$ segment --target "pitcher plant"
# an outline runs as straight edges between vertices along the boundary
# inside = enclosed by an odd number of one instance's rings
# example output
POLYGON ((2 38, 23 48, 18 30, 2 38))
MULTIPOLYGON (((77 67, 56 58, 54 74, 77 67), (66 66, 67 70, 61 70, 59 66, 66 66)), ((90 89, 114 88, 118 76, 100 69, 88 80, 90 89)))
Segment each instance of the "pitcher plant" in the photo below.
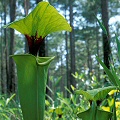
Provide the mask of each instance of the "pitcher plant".
POLYGON ((48 68, 49 66, 54 57, 39 57, 37 54, 41 44, 45 39, 45 37, 49 34, 53 32, 65 30, 70 32, 72 30, 70 26, 63 16, 59 14, 57 10, 47 2, 39 2, 38 4, 30 14, 24 18, 17 21, 15 21, 5 26, 5 27, 10 28, 16 29, 16 30, 25 35, 28 44, 29 50, 29 54, 13 55, 12 56, 15 62, 17 67, 18 85, 18 90, 20 102, 24 120, 44 120, 45 100, 46 87, 48 68))

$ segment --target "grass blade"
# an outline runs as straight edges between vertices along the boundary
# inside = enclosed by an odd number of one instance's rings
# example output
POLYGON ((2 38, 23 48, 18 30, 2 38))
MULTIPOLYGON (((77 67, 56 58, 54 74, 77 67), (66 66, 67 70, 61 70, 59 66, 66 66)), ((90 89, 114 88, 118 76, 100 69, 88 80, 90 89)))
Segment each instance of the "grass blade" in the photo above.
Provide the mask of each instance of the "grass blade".
POLYGON ((107 35, 108 34, 106 29, 102 23, 103 22, 99 22, 101 21, 95 16, 95 17, 97 20, 97 21, 99 24, 103 32, 103 33, 107 35))
POLYGON ((114 85, 117 86, 117 83, 112 73, 101 60, 97 55, 96 58, 100 64, 104 69, 104 70, 108 76, 109 77, 109 81, 114 85))

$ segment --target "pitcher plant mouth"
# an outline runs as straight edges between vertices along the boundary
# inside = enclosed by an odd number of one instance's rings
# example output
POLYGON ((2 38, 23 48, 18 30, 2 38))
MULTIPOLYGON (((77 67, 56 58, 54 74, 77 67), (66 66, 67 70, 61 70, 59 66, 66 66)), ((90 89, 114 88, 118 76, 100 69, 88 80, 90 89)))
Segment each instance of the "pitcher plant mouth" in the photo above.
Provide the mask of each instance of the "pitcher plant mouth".
POLYGON ((31 54, 35 56, 37 56, 37 54, 40 48, 40 45, 44 42, 45 38, 45 36, 43 39, 41 35, 38 39, 37 35, 37 31, 35 36, 33 36, 25 35, 26 38, 28 43, 29 50, 29 54, 31 54))
POLYGON ((43 64, 43 66, 50 63, 55 57, 55 56, 51 57, 36 57, 37 64, 42 66, 43 64))
POLYGON ((16 55, 10 55, 10 57, 14 57, 21 56, 19 57, 24 56, 22 57, 26 56, 30 56, 33 57, 36 61, 37 65, 38 65, 42 66, 43 64, 43 66, 49 64, 54 58, 55 60, 55 56, 51 57, 43 57, 35 56, 31 54, 18 54, 16 55))

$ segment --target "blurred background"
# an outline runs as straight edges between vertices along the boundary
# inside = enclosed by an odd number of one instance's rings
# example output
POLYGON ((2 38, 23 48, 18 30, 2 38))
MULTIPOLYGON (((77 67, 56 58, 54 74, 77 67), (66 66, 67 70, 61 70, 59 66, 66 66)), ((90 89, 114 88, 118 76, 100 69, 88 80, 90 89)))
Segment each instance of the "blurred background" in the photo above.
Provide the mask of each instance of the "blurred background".
MULTIPOLYGON (((119 64, 117 64, 118 59, 117 58, 117 53, 115 37, 115 32, 120 39, 120 0, 49 0, 49 3, 55 7, 59 12, 61 14, 65 17, 72 28, 72 32, 71 33, 63 31, 61 32, 53 33, 47 36, 44 43, 43 48, 40 50, 43 54, 39 56, 56 56, 55 60, 51 64, 49 71, 48 77, 47 94, 53 98, 56 97, 54 93, 58 92, 62 93, 64 97, 69 97, 69 93, 67 89, 71 90, 71 85, 78 89, 82 88, 83 90, 95 88, 108 85, 107 79, 103 71, 102 67, 100 67, 95 57, 97 55, 102 59, 108 68, 110 67, 110 62, 114 62, 116 68, 119 68, 119 64), (105 27, 108 34, 103 33, 97 21, 96 17, 102 22, 105 27)), ((38 2, 43 0, 0 0, 0 95, 6 94, 10 95, 12 93, 17 93, 17 81, 15 65, 13 61, 9 55, 26 53, 28 52, 26 39, 24 35, 22 35, 18 32, 11 29, 4 29, 4 25, 5 25, 13 21, 24 17, 28 14, 34 9, 38 2)))

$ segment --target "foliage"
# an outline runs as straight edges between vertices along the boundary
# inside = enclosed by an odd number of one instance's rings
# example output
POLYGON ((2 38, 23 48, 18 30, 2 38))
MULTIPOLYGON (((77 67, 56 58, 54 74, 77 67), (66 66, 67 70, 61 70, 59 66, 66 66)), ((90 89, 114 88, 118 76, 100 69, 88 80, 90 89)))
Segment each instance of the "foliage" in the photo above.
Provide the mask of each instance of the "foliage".
MULTIPOLYGON (((119 89, 117 91, 119 90, 120 88, 120 82, 119 77, 116 72, 115 69, 114 64, 110 64, 110 71, 106 66, 97 55, 96 58, 99 62, 100 64, 103 68, 107 75, 108 75, 110 83, 115 86, 116 86, 116 89, 119 89)), ((118 95, 117 97, 117 92, 116 93, 113 97, 113 102, 114 100, 112 108, 113 110, 113 120, 116 120, 117 119, 116 115, 117 117, 116 113, 117 115, 116 110, 116 102, 118 95)), ((118 51, 117 50, 118 56, 119 59, 119 48, 120 44, 117 36, 115 37, 116 39, 117 47, 118 47, 117 49, 118 51)), ((105 29, 103 25, 102 27, 102 23, 98 20, 99 23, 101 28, 102 28, 103 31, 105 31, 105 29)))
MULTIPOLYGON (((109 106, 110 110, 104 111, 99 109, 99 104, 97 102, 101 100, 105 99, 106 95, 107 97, 108 92, 115 89, 119 89, 120 83, 119 79, 113 66, 112 64, 111 67, 111 71, 107 68, 105 64, 101 61, 99 57, 98 56, 96 57, 98 61, 104 69, 109 78, 110 82, 115 86, 110 86, 102 88, 99 88, 91 90, 83 91, 85 90, 77 90, 76 92, 77 94, 81 94, 86 97, 86 99, 90 101, 91 104, 89 109, 88 109, 83 112, 78 113, 78 117, 83 119, 84 120, 89 120, 87 119, 94 120, 101 120, 99 119, 104 120, 102 119, 107 120, 108 120, 112 117, 112 113, 109 112, 113 110, 113 120, 116 120, 117 119, 116 114, 117 113, 116 110, 116 104, 118 104, 114 101, 116 101, 116 96, 118 95, 113 96, 113 104, 109 106)), ((103 25, 99 20, 99 19, 96 18, 100 26, 105 34, 107 34, 106 31, 105 27, 103 25)), ((118 55, 119 53, 119 44, 120 44, 117 37, 116 36, 116 41, 118 48, 118 55)))
MULTIPOLYGON (((95 18, 93 15, 95 10, 95 15, 99 16, 100 14, 101 13, 96 13, 99 11, 100 7, 99 2, 101 1, 91 0, 93 1, 87 0, 77 0, 73 2, 74 14, 74 24, 73 22, 74 30, 74 34, 75 34, 74 38, 76 46, 76 70, 77 72, 72 74, 76 77, 77 83, 77 88, 81 88, 85 90, 96 88, 103 86, 102 82, 104 78, 100 76, 100 80, 99 78, 99 74, 103 71, 102 69, 98 70, 97 62, 96 63, 95 54, 98 52, 96 51, 98 48, 99 57, 101 57, 102 53, 102 49, 101 35, 97 32, 99 29, 95 22, 95 18), (97 47, 97 40, 99 45, 97 47), (80 73, 82 74, 77 74, 80 73)), ((59 89, 54 87, 57 87, 61 88, 60 83, 63 79, 63 82, 67 81, 66 76, 66 55, 65 36, 66 38, 65 32, 60 32, 62 33, 52 34, 47 37, 46 45, 47 44, 48 45, 47 48, 46 46, 48 55, 57 56, 55 60, 52 64, 51 68, 49 72, 54 76, 52 84, 50 87, 54 89, 59 89), (62 76, 62 80, 57 80, 58 76, 62 76)), ((71 102, 71 98, 73 98, 77 95, 75 94, 70 93, 70 98, 65 98, 62 92, 61 94, 58 90, 57 93, 56 98, 50 99, 52 100, 46 102, 48 111, 47 109, 45 112, 45 118, 49 120, 53 117, 56 119, 60 119, 59 117, 59 113, 61 114, 62 112, 62 118, 72 119, 76 119, 76 113, 78 112, 82 112, 88 109, 89 105, 87 101, 84 97, 80 96, 76 99, 76 103, 71 102), (77 110, 74 115, 74 110, 77 110)), ((117 85, 119 82, 119 66, 118 61, 116 64, 111 65, 111 70, 106 70, 113 84, 117 85), (111 79, 111 75, 112 77, 114 79, 111 79), (117 78, 117 83, 115 82, 116 80, 117 78)), ((61 0, 50 0, 51 3, 56 2, 55 4, 59 10, 64 13, 66 7, 66 18, 69 19, 69 4, 65 1, 61 0), (67 7, 65 6, 64 2, 66 2, 67 3, 67 7), (58 4, 57 1, 60 3, 62 4, 58 4)), ((110 15, 114 16, 118 12, 117 8, 119 8, 119 2, 118 0, 112 1, 114 0, 110 0, 109 4, 113 9, 108 9, 111 10, 110 15)), ((23 44, 20 40, 20 45, 18 46, 19 41, 16 41, 16 47, 15 45, 17 52, 14 53, 22 52, 23 54, 24 50, 20 48, 22 47, 23 44)), ((111 42, 112 48, 112 52, 115 53, 116 51, 115 40, 114 40, 112 41, 111 42)), ((18 11, 20 11, 21 7, 23 8, 23 1, 19 1, 22 6, 17 6, 17 17, 19 17, 19 15, 18 11)), ((35 6, 35 1, 30 0, 30 5, 31 7, 35 6)), ((69 43, 69 37, 68 39, 68 57, 70 52, 69 43)), ((117 26, 118 28, 119 22, 110 30, 114 30, 116 25, 117 26)), ((3 17, 3 10, 1 10, 1 20, 3 17)), ((1 9, 3 8, 2 1, 0 3, 1 9)), ((115 35, 117 42, 119 42, 118 38, 119 34, 117 38, 117 34, 116 37, 115 35)), ((1 44, 4 49, 4 43, 1 42, 1 44)), ((2 39, 3 37, 3 33, 2 31, 1 38, 2 39)), ((120 28, 115 30, 119 33, 119 29, 120 28)), ((111 36, 112 37, 113 36, 113 32, 112 31, 111 36)), ((53 91, 54 95, 57 91, 53 91)), ((2 27, 3 21, 3 20, 2 20, 1 25, 2 27)), ((11 109, 9 106, 7 109, 11 109)), ((24 16, 22 12, 21 14, 23 16, 24 16)), ((119 99, 116 100, 119 101, 119 99)), ((116 109, 119 110, 119 108, 116 109)), ((7 115, 6 112, 5 115, 7 115)), ((6 51, 6 46, 5 49, 6 51)), ((116 59, 118 58, 113 58, 116 59)), ((68 65, 69 67, 69 62, 68 65)), ((118 110, 117 113, 119 112, 118 110)))
MULTIPOLYGON (((77 113, 86 110, 84 109, 88 109, 89 105, 89 103, 82 98, 80 98, 82 97, 78 95, 73 93, 73 91, 76 89, 72 86, 70 87, 74 90, 72 91, 70 91, 70 90, 66 88, 66 89, 69 93, 70 98, 69 96, 69 98, 65 97, 64 96, 62 93, 63 92, 59 92, 55 93, 57 94, 57 97, 54 99, 52 100, 55 101, 51 104, 48 104, 45 114, 46 118, 50 118, 47 120, 51 119, 50 120, 54 119, 55 120, 63 119, 62 120, 70 119, 71 120, 77 120, 75 119, 79 120, 78 116, 77 118, 77 113)), ((49 99, 48 100, 49 102, 49 99)))
POLYGON ((78 112, 78 117, 83 119, 84 120, 90 119, 91 120, 109 120, 109 119, 112 115, 112 113, 106 111, 100 110, 98 104, 97 106, 97 101, 99 101, 105 99, 105 98, 110 91, 116 88, 115 86, 108 86, 110 87, 99 88, 91 90, 84 91, 82 90, 78 90, 77 89, 76 94, 80 94, 81 96, 81 94, 85 97, 87 97, 85 98, 91 102, 91 105, 89 109, 83 112, 79 113, 78 112))
POLYGON ((116 89, 116 87, 114 86, 108 86, 110 87, 99 88, 91 90, 84 91, 82 90, 78 90, 77 89, 76 94, 81 94, 85 96, 87 100, 98 101, 99 100, 103 100, 111 90, 116 89))
POLYGON ((6 95, 1 95, 0 98, 0 119, 3 120, 22 120, 22 112, 18 101, 17 103, 14 98, 15 96, 15 94, 14 94, 9 98, 7 98, 6 95))

